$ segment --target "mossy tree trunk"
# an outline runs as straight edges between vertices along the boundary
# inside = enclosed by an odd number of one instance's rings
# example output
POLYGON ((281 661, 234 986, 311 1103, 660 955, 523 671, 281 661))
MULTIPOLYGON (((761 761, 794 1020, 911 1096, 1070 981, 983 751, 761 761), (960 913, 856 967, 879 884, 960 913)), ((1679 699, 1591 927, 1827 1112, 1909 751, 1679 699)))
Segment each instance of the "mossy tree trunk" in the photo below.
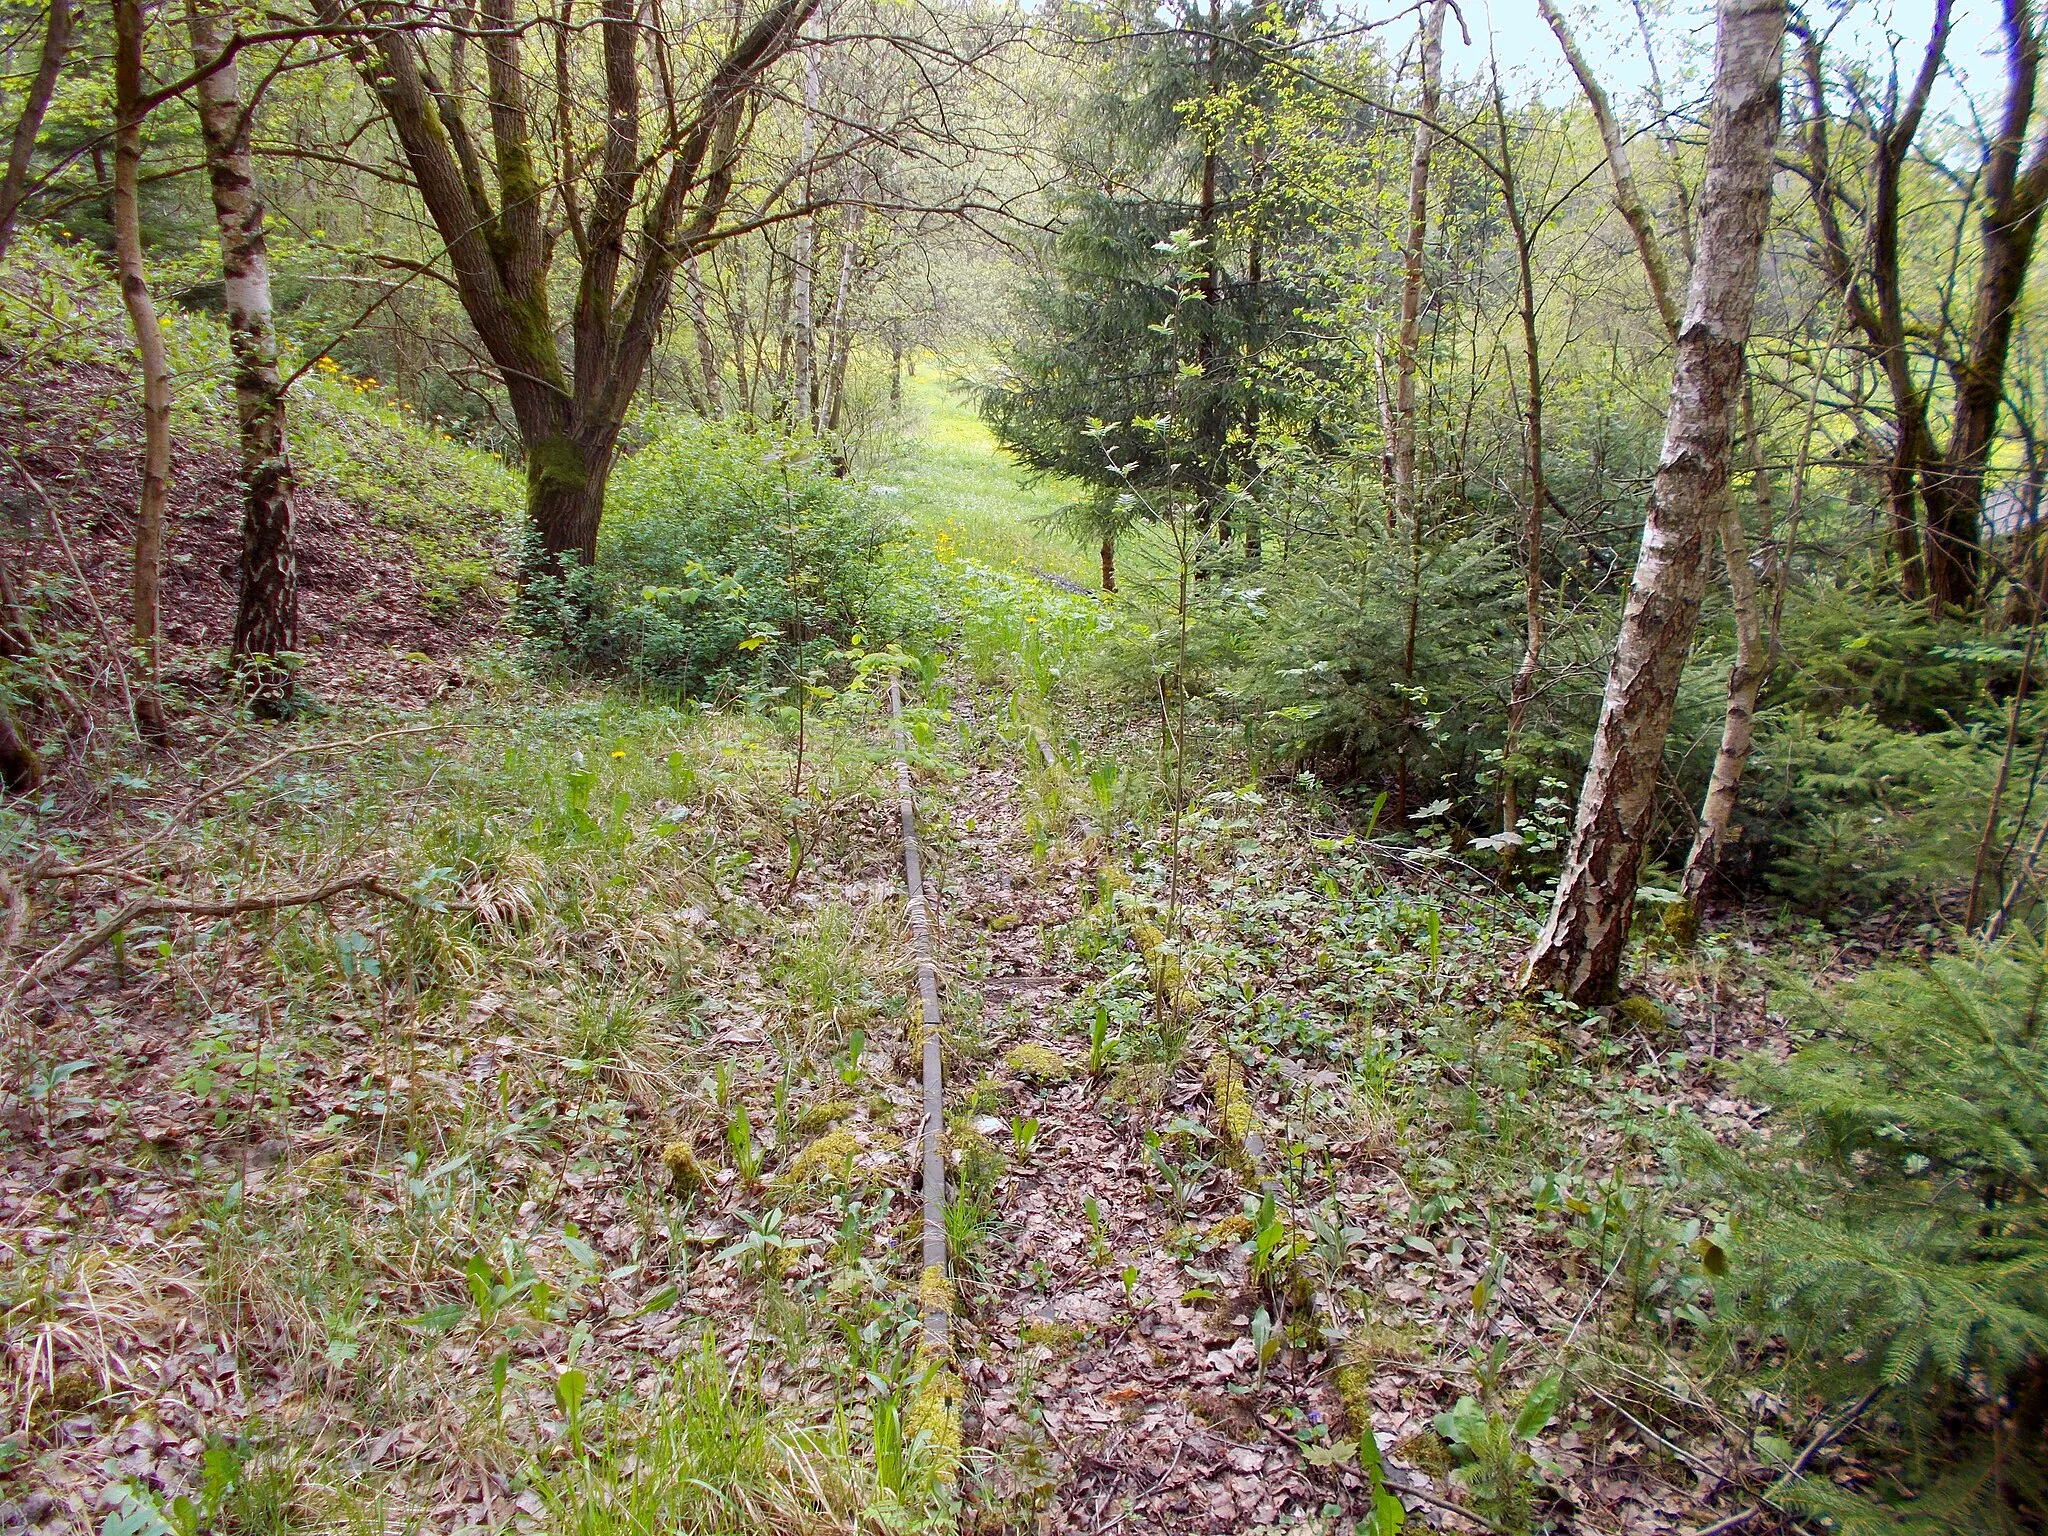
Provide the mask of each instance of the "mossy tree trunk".
POLYGON ((645 375, 680 272, 687 263, 768 215, 728 219, 728 207, 767 73, 789 54, 820 0, 775 0, 738 34, 688 98, 674 101, 659 143, 642 144, 642 50, 666 49, 661 78, 680 81, 692 56, 658 28, 644 28, 637 0, 601 0, 597 33, 602 55, 602 135, 595 145, 551 145, 548 161, 569 170, 545 178, 534 135, 531 82, 548 78, 522 55, 530 27, 507 0, 479 0, 485 67, 480 91, 468 78, 439 79, 421 32, 347 0, 327 0, 327 19, 353 25, 352 60, 371 88, 402 151, 407 172, 445 246, 447 264, 464 310, 503 382, 527 463, 528 504, 536 554, 529 576, 594 559, 606 485, 624 420, 645 375), (549 302, 551 261, 557 249, 572 253, 577 266, 564 350, 549 302), (488 124, 488 150, 469 126, 471 113, 488 124), (556 215, 566 225, 558 242, 543 223, 556 215))

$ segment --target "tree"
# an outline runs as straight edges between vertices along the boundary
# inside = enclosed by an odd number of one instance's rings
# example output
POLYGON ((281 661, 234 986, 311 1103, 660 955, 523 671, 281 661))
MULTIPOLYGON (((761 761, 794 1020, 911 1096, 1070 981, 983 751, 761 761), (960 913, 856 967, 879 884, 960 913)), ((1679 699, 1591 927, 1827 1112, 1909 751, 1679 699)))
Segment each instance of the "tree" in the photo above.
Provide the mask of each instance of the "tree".
POLYGON ((1548 921, 1524 969, 1523 986, 1585 1004, 1613 996, 1679 680, 1697 624, 1711 540, 1721 518, 1730 473, 1735 416, 1770 207, 1774 147, 1780 116, 1785 0, 1723 0, 1719 7, 1711 122, 1697 246, 1677 347, 1670 407, 1639 553, 1580 798, 1572 837, 1548 921))
MULTIPOLYGON (((1695 914, 1727 841, 1743 773, 1753 744, 1757 703, 1775 659, 1775 626, 1769 642, 1740 507, 1732 498, 1724 498, 1720 537, 1735 632, 1736 655, 1730 671, 1722 733, 1682 882, 1682 896, 1695 914)), ((1644 204, 1608 97, 1577 45, 1566 22, 1550 0, 1539 0, 1539 10, 1557 39, 1583 91, 1601 137, 1616 209, 1632 233, 1658 317, 1675 346, 1681 329, 1671 273, 1655 223, 1644 204)), ((1757 506, 1764 517, 1763 537, 1769 541, 1770 478, 1755 420, 1753 388, 1744 387, 1743 412, 1757 506)))
POLYGON ((286 431, 285 389, 280 379, 265 230, 265 210, 250 151, 249 124, 224 16, 194 0, 187 0, 187 20, 198 79, 196 96, 219 239, 240 435, 240 470, 244 499, 239 589, 230 663, 259 712, 278 715, 288 709, 293 696, 292 673, 280 659, 297 648, 298 604, 293 505, 294 479, 286 431))
POLYGON ((10 140, 4 171, 0 171, 0 257, 4 257, 13 234, 17 217, 30 187, 30 172, 36 144, 72 40, 76 17, 70 0, 49 0, 37 65, 26 90, 10 140))
MULTIPOLYGON (((1117 43, 1110 68, 1065 136, 1074 185, 1063 202, 1064 223, 1020 297, 1021 331, 1002 354, 1003 378, 983 396, 982 409, 1000 443, 1029 469, 1072 477, 1092 492, 1071 518, 1074 532, 1101 541, 1105 587, 1114 587, 1114 542, 1136 514, 1124 492, 1171 489, 1197 503, 1200 527, 1234 538, 1228 505, 1233 488, 1256 472, 1259 441, 1276 411, 1257 374, 1270 342, 1300 310, 1301 296, 1267 273, 1263 245, 1270 237, 1258 149, 1242 129, 1247 97, 1257 97, 1266 61, 1287 48, 1289 32, 1258 7, 1186 2, 1167 26, 1117 43)), ((1256 522, 1242 522, 1249 557, 1258 551, 1256 522)))
MULTIPOLYGON (((679 32, 646 23, 635 0, 601 0, 597 31, 602 53, 602 128, 596 145, 575 142, 576 103, 566 67, 556 75, 554 170, 543 168, 524 39, 541 22, 515 15, 512 0, 482 0, 474 28, 463 12, 447 13, 448 68, 442 75, 424 37, 386 23, 383 11, 336 0, 336 19, 354 19, 356 61, 401 149, 410 180, 441 240, 463 308, 503 383, 526 460, 529 512, 542 570, 594 559, 604 493, 621 431, 658 341, 677 274, 693 258, 772 215, 763 207, 738 220, 728 210, 772 70, 789 54, 820 0, 774 0, 721 49, 693 92, 682 88, 708 22, 679 32), (550 280, 560 234, 576 266, 565 348, 556 328, 550 280), (646 64, 665 87, 651 142, 644 141, 643 71, 646 64), (480 91, 470 79, 461 53, 471 35, 479 40, 485 61, 480 91), (490 124, 487 158, 468 126, 478 107, 490 124)), ((564 52, 574 46, 566 10, 559 17, 557 44, 564 52)))
MULTIPOLYGON (((2007 65, 2003 103, 1975 167, 1940 174, 1966 190, 1961 219, 1977 218, 1976 277, 1967 323, 1955 325, 1944 297, 1938 316, 1918 317, 1909 303, 1901 227, 1911 160, 1950 38, 1950 0, 1938 0, 1919 70, 1902 102, 1894 89, 1874 115, 1859 109, 1850 118, 1870 148, 1863 186, 1853 186, 1835 151, 1837 119, 1829 110, 1821 36, 1808 32, 1802 48, 1809 114, 1802 171, 1812 188, 1821 267, 1886 380, 1893 415, 1886 475, 1893 547, 1902 593, 1943 607, 1974 608, 1980 597, 1983 491, 2005 397, 2012 340, 2048 195, 2048 140, 2037 139, 2030 149, 2042 50, 2040 25, 2024 0, 2005 0, 2002 11, 2007 65), (1952 398, 1948 444, 1938 444, 1933 419, 1935 393, 1923 378, 1923 347, 1947 368, 1952 398), (1860 237, 1852 242, 1844 215, 1861 220, 1860 237)), ((1960 223, 1953 238, 1959 259, 1966 243, 1960 223)))
POLYGON ((168 357, 143 262, 139 202, 142 121, 148 110, 143 87, 145 17, 141 0, 113 0, 114 35, 115 157, 112 197, 117 270, 141 368, 144 449, 141 485, 135 520, 131 585, 131 635, 147 675, 134 693, 137 726, 146 739, 159 742, 168 736, 158 689, 158 651, 162 545, 169 472, 171 385, 168 357))

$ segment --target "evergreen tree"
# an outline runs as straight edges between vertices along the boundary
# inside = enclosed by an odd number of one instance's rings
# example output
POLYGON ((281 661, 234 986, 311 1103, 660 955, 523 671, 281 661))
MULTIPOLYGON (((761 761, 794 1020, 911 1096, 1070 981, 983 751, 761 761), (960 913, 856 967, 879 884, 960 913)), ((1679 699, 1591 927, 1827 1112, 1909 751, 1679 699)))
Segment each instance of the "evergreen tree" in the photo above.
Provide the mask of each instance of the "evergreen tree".
MULTIPOLYGON (((1270 338, 1302 307, 1302 296, 1273 279, 1268 259, 1276 232, 1265 226, 1263 151, 1232 128, 1246 99, 1257 97, 1269 55, 1292 36, 1299 20, 1258 5, 1183 2, 1169 27, 1126 28, 1107 12, 1094 18, 1101 30, 1137 35, 1115 50, 1063 147, 1075 187, 1037 277, 1020 296, 1017 333, 1001 358, 1004 377, 983 396, 983 411, 1003 446, 1033 470, 1071 477, 1096 492, 1076 514, 1078 531, 1105 539, 1105 577, 1109 544, 1135 514, 1128 489, 1192 498, 1229 538, 1228 498, 1255 470, 1262 426, 1277 407, 1258 375, 1270 338)), ((1256 553, 1256 532, 1246 523, 1247 553, 1256 553)))
POLYGON ((1810 997, 1806 1015, 1825 1035, 1787 1060, 1753 1068, 1755 1088, 1780 1111, 1769 1140, 1709 1153, 1732 1209, 1731 1273, 1720 1284, 1720 1311, 1767 1354, 1782 1339, 1796 1386, 1864 1407, 1863 1424, 1890 1434, 1900 1453, 1896 1474, 1856 1496, 1818 1477, 1797 1485, 1789 1498, 1852 1529, 2001 1532, 2040 1529, 2048 1503, 2048 1343, 2048 1040, 2043 1037, 2048 971, 2039 939, 2021 933, 2003 944, 1866 973, 1832 998, 1810 997))

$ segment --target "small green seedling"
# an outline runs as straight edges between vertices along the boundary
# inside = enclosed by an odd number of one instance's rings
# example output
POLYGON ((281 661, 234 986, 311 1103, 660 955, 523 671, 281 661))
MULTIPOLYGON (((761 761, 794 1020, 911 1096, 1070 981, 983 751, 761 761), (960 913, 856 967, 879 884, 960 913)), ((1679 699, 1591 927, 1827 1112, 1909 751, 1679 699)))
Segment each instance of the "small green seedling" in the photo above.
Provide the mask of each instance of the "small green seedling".
POLYGON ((1087 1069, 1090 1076, 1100 1076, 1112 1060, 1117 1042, 1109 1033, 1109 1017, 1106 1005, 1098 1004, 1090 1028, 1090 1044, 1087 1062, 1087 1069))

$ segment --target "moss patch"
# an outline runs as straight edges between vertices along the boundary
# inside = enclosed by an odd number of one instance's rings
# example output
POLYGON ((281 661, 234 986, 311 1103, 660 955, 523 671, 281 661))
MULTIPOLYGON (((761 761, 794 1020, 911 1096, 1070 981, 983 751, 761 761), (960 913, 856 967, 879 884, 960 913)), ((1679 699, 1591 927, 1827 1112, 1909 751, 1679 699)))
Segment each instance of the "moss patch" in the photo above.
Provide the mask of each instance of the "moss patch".
POLYGON ((857 1162, 864 1148, 852 1133, 842 1127, 832 1130, 803 1148, 780 1173, 777 1182, 787 1186, 799 1186, 825 1179, 838 1177, 849 1164, 854 1164, 857 1177, 859 1171, 857 1162))
POLYGON ((1229 1246, 1250 1240, 1253 1230, 1253 1224, 1248 1216, 1240 1212, 1223 1217, 1209 1227, 1204 1236, 1205 1245, 1212 1247, 1229 1246))
POLYGON ((1226 1161, 1241 1171, 1249 1169, 1256 1161, 1258 1128, 1249 1088, 1242 1066, 1227 1050, 1219 1050, 1212 1059, 1205 1076, 1216 1109, 1218 1134, 1224 1146, 1226 1161))
POLYGON ((671 1189, 676 1195, 685 1197, 703 1192, 709 1187, 709 1180, 690 1143, 679 1139, 668 1142, 662 1149, 660 1160, 668 1176, 671 1189))
POLYGON ((1664 1033, 1670 1026, 1664 1009, 1656 1001, 1642 994, 1631 994, 1619 1000, 1615 1005, 1616 1016, 1624 1023, 1635 1027, 1648 1034, 1664 1033))
POLYGON ((1027 1042, 1012 1049, 1005 1057, 1005 1064, 1012 1073, 1026 1081, 1047 1085, 1065 1082, 1072 1074, 1072 1065, 1057 1053, 1041 1044, 1027 1042))
POLYGON ((922 1443, 930 1473, 937 1480, 948 1481, 956 1474, 962 1450, 960 1407, 965 1391, 959 1378, 944 1362, 932 1359, 902 1418, 902 1430, 906 1442, 922 1443))
POLYGON ((829 1100, 806 1109, 796 1123, 797 1131, 806 1134, 813 1134, 837 1125, 840 1121, 853 1117, 858 1111, 859 1106, 851 1101, 841 1100, 829 1100))
POLYGON ((1406 1464, 1433 1477, 1441 1478, 1449 1473, 1453 1464, 1451 1453, 1444 1441, 1433 1430, 1423 1430, 1402 1438, 1393 1448, 1393 1454, 1406 1464))
POLYGON ((1037 1319, 1026 1323, 1020 1329, 1020 1342, 1027 1348, 1044 1347, 1063 1354, 1077 1347, 1088 1335, 1088 1330, 1080 1324, 1049 1319, 1037 1319))
POLYGON ((954 1287, 941 1266, 925 1266, 921 1273, 918 1292, 920 1310, 925 1313, 942 1312, 950 1316, 955 1311, 957 1299, 954 1287))

